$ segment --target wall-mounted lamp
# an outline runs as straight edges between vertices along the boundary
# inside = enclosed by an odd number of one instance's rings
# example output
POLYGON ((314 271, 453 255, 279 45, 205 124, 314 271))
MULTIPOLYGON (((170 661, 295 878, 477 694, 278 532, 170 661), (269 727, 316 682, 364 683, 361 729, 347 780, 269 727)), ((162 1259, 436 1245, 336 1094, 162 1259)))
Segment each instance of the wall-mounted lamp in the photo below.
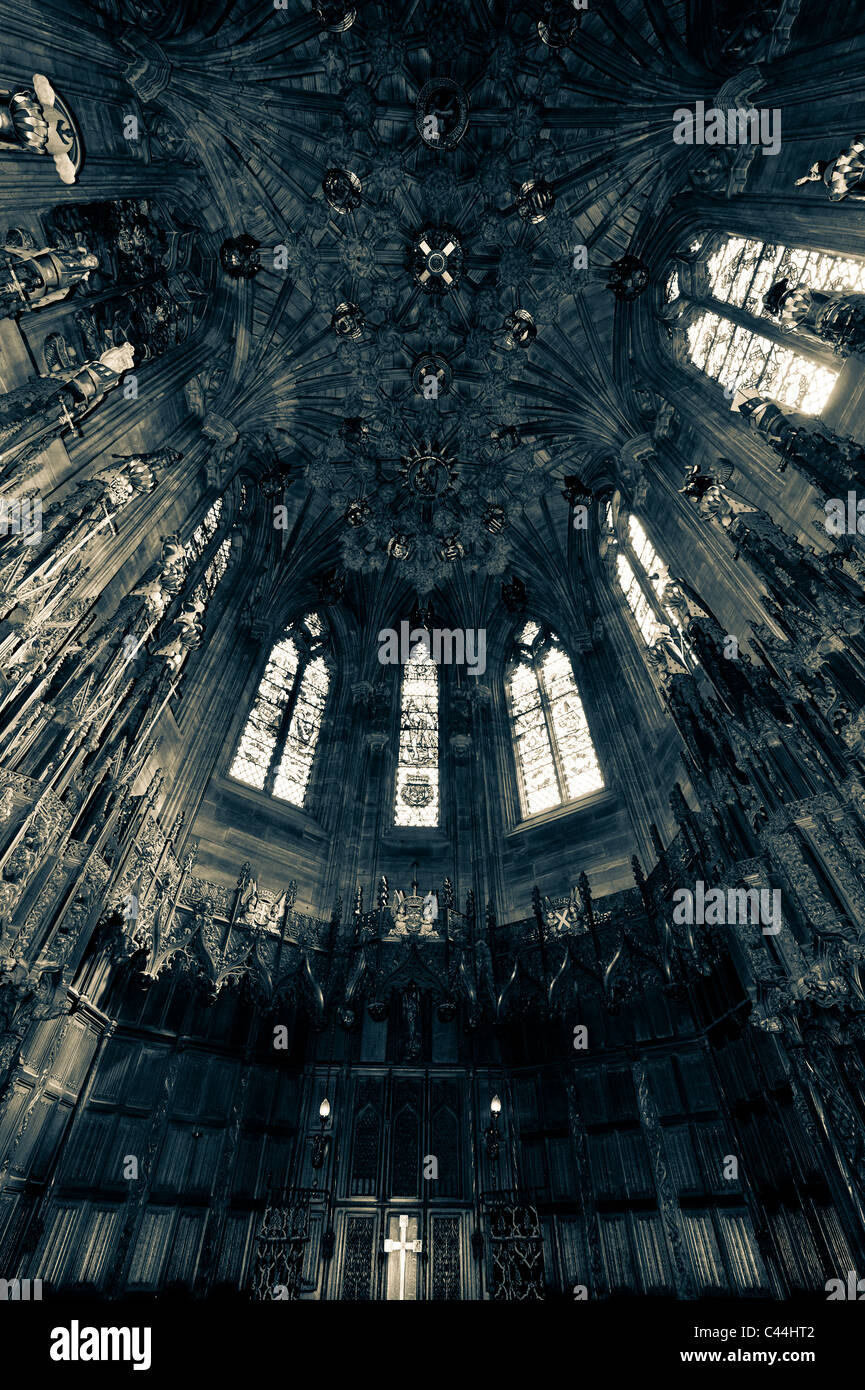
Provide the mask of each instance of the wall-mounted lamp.
POLYGON ((321 1124, 321 1131, 315 1135, 312 1152, 312 1167, 319 1170, 325 1161, 330 1140, 330 1135, 326 1133, 326 1128, 331 1112, 330 1101, 325 1097, 320 1104, 319 1113, 321 1124))
POLYGON ((491 1161, 497 1161, 499 1154, 499 1122, 502 1106, 500 1098, 496 1094, 491 1098, 490 1107, 491 1122, 485 1132, 487 1158, 491 1161))

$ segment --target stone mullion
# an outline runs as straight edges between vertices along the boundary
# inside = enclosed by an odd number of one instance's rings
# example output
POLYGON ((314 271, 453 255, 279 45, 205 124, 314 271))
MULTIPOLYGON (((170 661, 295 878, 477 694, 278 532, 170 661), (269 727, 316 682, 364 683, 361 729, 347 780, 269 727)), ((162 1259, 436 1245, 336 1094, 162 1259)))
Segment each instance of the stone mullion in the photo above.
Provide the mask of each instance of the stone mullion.
MULTIPOLYGON (((386 753, 391 741, 384 732, 364 728, 364 703, 353 698, 349 708, 349 691, 344 692, 340 706, 332 711, 331 731, 341 724, 348 724, 347 736, 340 743, 342 764, 327 763, 326 780, 318 783, 321 799, 328 788, 331 793, 330 807, 336 807, 336 819, 327 826, 332 839, 323 881, 321 909, 325 912, 338 895, 348 901, 358 883, 362 855, 374 897, 366 906, 369 911, 377 904, 382 838, 389 826, 390 804, 382 794, 382 786, 387 784, 386 753)), ((332 737, 325 745, 332 757, 336 751, 332 737)), ((322 727, 321 741, 326 740, 327 730, 322 727)))
POLYGON ((518 825, 523 817, 520 801, 519 778, 503 680, 497 680, 492 689, 492 700, 477 706, 476 727, 479 733, 480 756, 474 758, 474 806, 479 809, 472 814, 472 847, 471 852, 472 888, 475 895, 478 933, 482 933, 486 900, 492 900, 499 912, 508 915, 520 909, 510 899, 503 867, 503 833, 510 829, 509 818, 503 812, 503 789, 511 787, 518 825))
MULTIPOLYGON (((476 718, 471 717, 470 733, 459 727, 447 740, 447 764, 449 796, 449 848, 451 859, 450 877, 454 892, 454 906, 461 912, 465 901, 465 885, 472 881, 471 864, 477 794, 478 767, 480 760, 477 755, 479 733, 476 718)), ((450 723, 446 716, 444 728, 450 723)))
MULTIPOLYGON (((355 761, 359 768, 352 808, 354 819, 354 838, 347 838, 343 832, 347 806, 352 803, 346 788, 340 788, 340 799, 337 820, 332 829, 322 880, 320 910, 325 911, 339 897, 350 902, 358 880, 361 844, 369 847, 368 876, 377 894, 380 857, 380 797, 378 809, 374 811, 374 826, 369 830, 370 803, 377 800, 369 794, 369 788, 375 777, 378 749, 368 743, 359 745, 361 752, 355 761)), ((354 721, 347 737, 347 743, 357 737, 354 721)), ((327 728, 323 726, 322 739, 327 736, 327 728)), ((368 903, 367 908, 376 905, 368 903)))
POLYGON ((265 795, 273 796, 274 788, 295 709, 298 701, 301 683, 309 662, 300 653, 298 663, 287 701, 282 712, 262 791, 265 795))
MULTIPOLYGON (((664 702, 648 671, 644 655, 646 648, 634 618, 618 582, 615 566, 615 550, 604 556, 590 556, 588 569, 597 616, 603 628, 603 644, 599 651, 601 669, 619 680, 623 677, 632 705, 641 712, 646 724, 656 736, 667 724, 664 702), (612 645, 615 655, 615 663, 610 659, 609 650, 612 645)), ((619 723, 628 723, 619 716, 619 723)))
POLYGON ((759 316, 728 302, 716 299, 710 296, 693 298, 684 293, 681 297, 694 311, 711 313, 719 317, 724 318, 748 331, 762 336, 781 348, 789 349, 819 366, 833 370, 838 370, 840 363, 839 355, 819 339, 805 333, 786 330, 770 319, 759 316))

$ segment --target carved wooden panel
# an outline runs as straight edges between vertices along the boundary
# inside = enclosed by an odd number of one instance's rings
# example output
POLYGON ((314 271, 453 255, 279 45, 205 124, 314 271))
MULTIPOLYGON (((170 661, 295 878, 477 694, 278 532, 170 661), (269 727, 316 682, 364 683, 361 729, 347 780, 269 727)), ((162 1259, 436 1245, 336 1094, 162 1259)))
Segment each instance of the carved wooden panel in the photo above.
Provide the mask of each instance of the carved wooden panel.
POLYGON ((373 1296, 373 1278, 375 1267, 375 1252, 374 1243, 376 1220, 375 1216, 349 1214, 346 1218, 343 1250, 340 1298, 355 1301, 369 1301, 373 1296))
POLYGON ((637 1268, 644 1293, 675 1293, 675 1286, 670 1263, 669 1254, 661 1217, 654 1213, 634 1213, 631 1218, 631 1228, 637 1268))
POLYGON ((443 1215, 433 1214, 430 1218, 429 1228, 430 1232, 429 1240, 431 1253, 430 1297, 433 1301, 456 1300, 462 1298, 462 1262, 461 1217, 457 1215, 443 1215))
POLYGON ((436 1157, 438 1165, 438 1175, 430 1194, 437 1198, 459 1198, 463 1195, 462 1128, 463 1103, 461 1089, 457 1080, 431 1080, 430 1087, 430 1146, 427 1152, 436 1157))
POLYGON ((94 1204, 82 1219, 78 1240, 63 1274, 64 1283, 73 1284, 78 1288, 91 1288, 101 1292, 111 1270, 116 1241, 121 1228, 121 1208, 94 1204))
POLYGON ((372 1195, 376 1190, 379 1167, 380 1138, 382 1115, 383 1081, 378 1077, 363 1077, 358 1080, 355 1095, 355 1107, 352 1140, 350 1191, 352 1195, 372 1195))
POLYGON ((486 1226, 490 1252, 490 1281, 493 1299, 504 1301, 526 1301, 543 1299, 545 1294, 544 1245, 543 1233, 538 1212, 535 1207, 517 1199, 493 1202, 488 1208, 486 1226))
POLYGON ((395 1196, 418 1198, 421 1179, 421 1153, 420 1144, 423 1101, 423 1081, 417 1078, 395 1079, 393 1086, 390 1131, 391 1153, 391 1173, 390 1192, 395 1196))
POLYGON ((165 1286, 180 1286, 191 1289, 194 1283, 198 1258, 204 1233, 205 1214, 200 1212, 180 1212, 175 1229, 170 1256, 165 1272, 165 1286))
POLYGON ((302 1278, 309 1240, 310 1190, 294 1190, 281 1204, 266 1209, 256 1238, 252 1284, 253 1298, 265 1301, 298 1299, 303 1291, 302 1278))
MULTIPOLYGON (((739 1296, 756 1292, 769 1292, 769 1283, 754 1233, 750 1216, 747 1211, 720 1210, 717 1214, 718 1226, 734 1293, 739 1296)), ((853 1268, 853 1264, 838 1264, 837 1268, 853 1268)))
POLYGON ((158 1288, 169 1249, 175 1213, 173 1208, 160 1208, 151 1206, 145 1211, 138 1234, 130 1268, 128 1283, 131 1290, 154 1291, 158 1288))

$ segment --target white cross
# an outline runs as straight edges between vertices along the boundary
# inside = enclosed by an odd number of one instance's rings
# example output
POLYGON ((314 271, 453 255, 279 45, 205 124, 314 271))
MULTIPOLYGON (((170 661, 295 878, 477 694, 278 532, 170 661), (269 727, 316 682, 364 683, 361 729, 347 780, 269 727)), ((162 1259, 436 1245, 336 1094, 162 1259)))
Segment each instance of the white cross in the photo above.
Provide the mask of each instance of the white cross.
POLYGON ((400 1256, 400 1300, 405 1300, 406 1258, 406 1252, 420 1253, 422 1249, 422 1242, 419 1238, 411 1242, 406 1239, 409 1219, 407 1214, 400 1214, 399 1218, 400 1240, 393 1240, 387 1237, 384 1241, 384 1249, 386 1253, 399 1252, 400 1256))

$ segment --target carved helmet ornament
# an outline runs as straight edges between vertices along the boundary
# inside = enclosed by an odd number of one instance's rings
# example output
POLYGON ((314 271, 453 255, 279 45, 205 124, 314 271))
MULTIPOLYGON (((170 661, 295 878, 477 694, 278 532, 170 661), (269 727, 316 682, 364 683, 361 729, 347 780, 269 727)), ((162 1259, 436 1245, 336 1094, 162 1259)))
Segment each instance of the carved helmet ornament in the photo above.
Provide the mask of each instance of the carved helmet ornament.
POLYGON ((521 186, 516 201, 516 207, 520 217, 535 224, 542 222, 555 205, 556 199, 554 190, 547 180, 541 178, 524 182, 521 186))
POLYGON ((537 328, 531 315, 526 309, 516 309, 505 318, 503 326, 507 331, 504 342, 507 347, 512 349, 516 347, 528 349, 537 335, 537 328))
POLYGON ((358 176, 350 170, 334 167, 327 170, 322 180, 322 189, 327 202, 334 211, 342 215, 349 213, 358 207, 362 200, 362 183, 358 176))
POLYGON ((240 236, 226 239, 221 245, 219 254, 221 267, 232 279, 251 279, 260 272, 261 266, 258 251, 260 243, 248 234, 241 234, 240 236))
POLYGON ((49 80, 43 74, 34 74, 32 89, 24 88, 12 93, 0 91, 0 148, 18 148, 52 157, 60 180, 67 185, 73 184, 82 165, 84 152, 80 133, 74 117, 66 102, 56 93, 49 80))
POLYGON ((338 306, 331 319, 331 327, 338 336, 354 340, 359 339, 362 335, 366 320, 365 315, 359 305, 350 301, 345 301, 338 306))
POLYGON ((323 27, 330 32, 335 33, 344 32, 353 25, 356 15, 356 9, 344 3, 344 0, 317 0, 315 10, 319 20, 323 27))
MULTIPOLYGON (((543 0, 535 7, 539 17, 537 23, 538 34, 542 42, 551 49, 559 49, 567 46, 580 26, 582 16, 578 9, 578 0, 543 0)), ((579 8, 585 8, 585 3, 579 8)))

